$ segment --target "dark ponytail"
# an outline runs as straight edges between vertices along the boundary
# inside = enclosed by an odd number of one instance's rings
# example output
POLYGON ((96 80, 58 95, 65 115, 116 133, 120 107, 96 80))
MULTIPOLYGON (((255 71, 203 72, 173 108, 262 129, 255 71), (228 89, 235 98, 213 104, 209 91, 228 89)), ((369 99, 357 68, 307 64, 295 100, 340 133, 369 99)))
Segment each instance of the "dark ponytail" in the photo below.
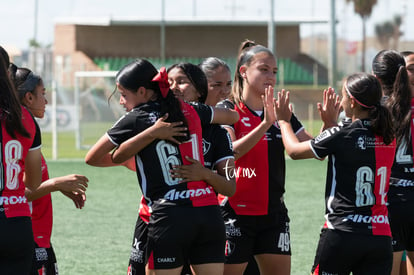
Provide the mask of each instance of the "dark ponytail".
POLYGON ((375 75, 381 82, 384 94, 389 97, 387 98, 386 105, 390 110, 392 115, 393 123, 397 140, 397 144, 399 144, 404 140, 408 143, 410 135, 411 115, 411 93, 407 71, 405 65, 405 59, 399 52, 392 50, 382 50, 374 58, 372 68, 375 75))
MULTIPOLYGON (((162 94, 160 86, 164 84, 168 84, 168 79, 166 83, 160 83, 152 80, 158 73, 157 69, 148 61, 144 59, 138 59, 121 68, 121 69, 116 76, 116 82, 118 83, 130 91, 136 93, 139 88, 142 87, 153 90, 156 96, 156 100, 160 105, 161 116, 168 114, 167 122, 173 122, 182 121, 184 127, 188 127, 187 121, 181 109, 181 103, 174 95, 173 93, 169 88, 165 98, 162 94)), ((184 141, 187 140, 189 136, 189 131, 186 137, 174 137, 180 141, 184 141)))
POLYGON ((5 124, 5 128, 7 132, 12 138, 16 138, 16 133, 28 138, 31 136, 24 126, 22 122, 22 117, 21 106, 16 96, 16 93, 13 85, 10 79, 5 58, 4 58, 3 54, 0 54, 0 120, 5 124))
POLYGON ((394 140, 395 136, 393 125, 392 115, 387 107, 381 104, 382 94, 381 84, 375 76, 365 73, 358 73, 350 75, 346 80, 345 87, 348 94, 359 104, 361 108, 369 111, 369 116, 371 120, 371 128, 374 134, 383 137, 384 144, 389 144, 394 140))

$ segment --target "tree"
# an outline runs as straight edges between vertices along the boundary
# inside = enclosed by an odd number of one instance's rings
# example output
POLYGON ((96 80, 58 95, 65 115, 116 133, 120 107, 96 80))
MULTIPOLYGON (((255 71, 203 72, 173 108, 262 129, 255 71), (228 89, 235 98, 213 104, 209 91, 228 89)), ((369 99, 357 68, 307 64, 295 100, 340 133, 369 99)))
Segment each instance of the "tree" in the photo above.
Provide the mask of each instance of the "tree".
POLYGON ((373 7, 377 2, 377 0, 346 0, 347 3, 352 2, 353 2, 354 6, 354 12, 361 16, 362 22, 362 32, 363 36, 362 41, 362 46, 361 65, 361 70, 365 72, 365 62, 366 40, 366 22, 367 20, 370 16, 372 12, 373 7))
POLYGON ((30 47, 37 48, 39 48, 41 46, 39 42, 35 39, 33 38, 34 39, 30 39, 29 42, 30 47))
POLYGON ((392 38, 394 30, 393 24, 389 21, 388 21, 381 24, 377 24, 375 27, 375 32, 378 40, 383 50, 384 49, 390 49, 390 39, 392 38))
POLYGON ((392 49, 398 50, 398 46, 400 37, 402 34, 401 30, 400 32, 400 27, 402 23, 402 20, 400 15, 395 15, 393 19, 393 21, 387 21, 383 23, 378 24, 375 26, 375 30, 377 38, 383 49, 391 49, 390 42, 392 38, 393 44, 392 49))

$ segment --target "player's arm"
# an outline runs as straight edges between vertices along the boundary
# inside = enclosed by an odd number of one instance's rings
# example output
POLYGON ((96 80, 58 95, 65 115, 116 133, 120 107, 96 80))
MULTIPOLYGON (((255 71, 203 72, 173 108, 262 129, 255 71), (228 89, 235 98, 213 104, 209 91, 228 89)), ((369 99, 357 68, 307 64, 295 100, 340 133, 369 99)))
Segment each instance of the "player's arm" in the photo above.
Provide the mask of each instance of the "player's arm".
POLYGON ((112 161, 115 163, 120 163, 124 162, 134 156, 152 142, 158 139, 168 140, 177 144, 181 143, 174 137, 182 136, 186 136, 186 127, 182 127, 182 122, 175 122, 169 123, 164 121, 168 118, 168 113, 166 115, 158 119, 154 124, 138 134, 132 137, 120 144, 118 148, 113 152, 112 157, 112 161))
POLYGON ((251 150, 263 137, 267 131, 272 125, 276 121, 276 117, 274 112, 273 93, 273 89, 274 88, 270 87, 265 90, 265 94, 262 98, 264 107, 264 118, 262 122, 257 126, 249 133, 241 138, 234 141, 235 135, 233 130, 227 127, 226 128, 232 138, 235 157, 236 161, 238 159, 251 150))
POLYGON ((85 161, 88 165, 100 167, 108 167, 117 165, 120 165, 113 162, 111 156, 111 151, 117 146, 110 141, 108 136, 105 134, 92 146, 88 152, 85 157, 85 161))
MULTIPOLYGON (((170 171, 172 178, 182 178, 181 182, 198 181, 203 181, 209 184, 213 187, 215 191, 222 194, 226 196, 231 196, 235 193, 236 189, 236 183, 233 177, 234 173, 230 168, 234 169, 234 161, 229 164, 229 176, 228 178, 224 175, 216 173, 213 171, 205 167, 198 161, 187 156, 185 158, 191 163, 186 165, 173 166, 173 169, 170 171)), ((221 164, 220 167, 221 173, 225 173, 225 164, 221 164)))
POLYGON ((286 151, 289 156, 293 159, 299 159, 314 158, 315 156, 311 148, 310 141, 300 142, 297 137, 293 131, 292 127, 290 122, 292 114, 292 107, 289 102, 289 92, 282 91, 278 93, 278 99, 275 103, 275 111, 277 115, 279 125, 281 130, 283 143, 286 151))
POLYGON ((135 163, 133 158, 128 159, 123 162, 117 163, 113 162, 112 157, 112 150, 117 146, 109 140, 109 137, 105 134, 96 142, 88 152, 85 157, 85 162, 89 165, 99 167, 123 166, 131 170, 136 171, 135 163))
POLYGON ((337 123, 340 110, 341 109, 339 97, 335 92, 333 88, 329 87, 329 88, 324 90, 323 95, 323 103, 318 103, 317 106, 319 113, 321 119, 323 123, 321 128, 321 132, 322 132, 327 129, 338 125, 338 123, 337 123))
POLYGON ((86 176, 76 174, 66 175, 66 176, 51 178, 41 183, 41 184, 37 189, 33 190, 26 188, 25 194, 28 200, 31 201, 39 198, 43 196, 52 192, 58 191, 62 191, 75 193, 84 194, 88 185, 88 180, 86 176))
POLYGON ((231 109, 218 107, 212 107, 213 109, 213 118, 211 123, 213 124, 230 125, 236 123, 239 119, 239 115, 237 111, 231 109))
POLYGON ((23 179, 26 189, 33 191, 37 189, 41 183, 41 151, 40 147, 38 148, 33 150, 29 150, 29 151, 26 156, 25 161, 25 170, 24 172, 23 179))
POLYGON ((239 120, 239 116, 238 112, 231 107, 227 106, 229 102, 221 104, 215 107, 207 105, 203 103, 196 102, 192 102, 188 104, 190 104, 196 111, 200 118, 201 124, 203 126, 210 124, 230 125, 235 123, 239 120))
POLYGON ((234 158, 229 158, 220 162, 216 163, 215 168, 217 172, 217 176, 221 176, 219 183, 215 186, 208 182, 211 186, 212 185, 216 192, 229 197, 233 195, 236 191, 235 171, 235 167, 234 158))

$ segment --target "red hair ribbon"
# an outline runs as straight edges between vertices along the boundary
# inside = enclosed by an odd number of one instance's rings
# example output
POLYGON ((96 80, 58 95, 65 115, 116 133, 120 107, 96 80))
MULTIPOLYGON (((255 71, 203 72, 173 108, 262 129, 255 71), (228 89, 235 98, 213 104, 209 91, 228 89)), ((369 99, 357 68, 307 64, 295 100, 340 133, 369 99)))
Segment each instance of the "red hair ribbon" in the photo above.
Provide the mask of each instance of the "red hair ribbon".
POLYGON ((170 86, 168 80, 168 75, 165 67, 162 67, 158 73, 152 80, 154 82, 158 82, 159 87, 162 95, 164 98, 166 97, 170 88, 170 86))

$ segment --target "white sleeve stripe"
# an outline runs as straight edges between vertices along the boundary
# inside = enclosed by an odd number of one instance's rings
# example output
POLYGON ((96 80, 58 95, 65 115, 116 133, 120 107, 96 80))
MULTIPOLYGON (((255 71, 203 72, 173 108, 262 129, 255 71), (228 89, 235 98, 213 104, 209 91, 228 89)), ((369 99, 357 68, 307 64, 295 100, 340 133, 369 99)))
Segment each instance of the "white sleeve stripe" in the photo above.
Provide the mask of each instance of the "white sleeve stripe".
POLYGON ((316 152, 312 145, 311 140, 309 140, 309 144, 312 151, 316 158, 320 160, 324 158, 322 157, 320 157, 316 152))
POLYGON ((118 144, 114 141, 113 140, 108 134, 109 133, 105 133, 105 134, 111 143, 115 145, 116 146, 120 145, 118 144))
POLYGON ((213 107, 208 105, 211 110, 211 112, 210 125, 212 123, 214 116, 214 111, 213 107))
POLYGON ((218 159, 220 160, 215 161, 213 166, 215 166, 219 163, 225 160, 230 159, 234 159, 234 156, 225 156, 225 157, 218 159))
POLYGON ((42 148, 42 145, 40 145, 29 149, 29 151, 32 151, 42 148))
POLYGON ((299 132, 300 132, 306 129, 304 127, 303 125, 302 127, 298 129, 295 133, 296 136, 299 132))

